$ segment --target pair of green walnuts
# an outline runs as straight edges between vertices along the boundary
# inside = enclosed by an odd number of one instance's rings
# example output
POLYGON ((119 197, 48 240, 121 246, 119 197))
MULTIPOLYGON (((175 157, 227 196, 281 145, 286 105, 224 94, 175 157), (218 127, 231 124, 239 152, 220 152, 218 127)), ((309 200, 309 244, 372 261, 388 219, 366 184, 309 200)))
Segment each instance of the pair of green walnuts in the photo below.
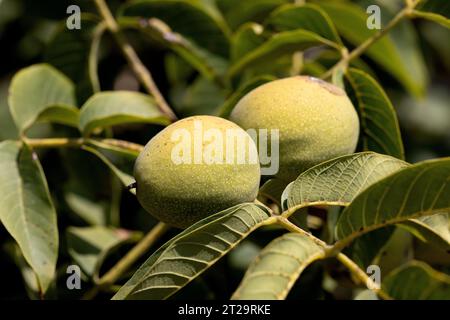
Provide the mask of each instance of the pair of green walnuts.
MULTIPOLYGON (((137 159, 134 170, 137 198, 144 209, 161 221, 178 228, 185 228, 206 217, 237 204, 254 201, 258 193, 261 173, 259 163, 247 161, 243 163, 206 163, 195 161, 179 163, 173 159, 173 152, 179 142, 173 139, 175 133, 181 132, 194 134, 196 124, 201 124, 203 130, 214 129, 225 134, 228 129, 236 130, 246 135, 248 129, 279 129, 279 169, 276 177, 283 180, 287 183, 294 180, 301 172, 321 162, 355 151, 359 134, 359 119, 354 107, 344 91, 333 85, 315 78, 303 76, 296 76, 273 81, 256 88, 243 97, 236 105, 230 116, 230 121, 218 117, 208 116, 194 116, 177 121, 164 129, 151 139, 137 159)), ((255 149, 255 143, 249 138, 255 149)))

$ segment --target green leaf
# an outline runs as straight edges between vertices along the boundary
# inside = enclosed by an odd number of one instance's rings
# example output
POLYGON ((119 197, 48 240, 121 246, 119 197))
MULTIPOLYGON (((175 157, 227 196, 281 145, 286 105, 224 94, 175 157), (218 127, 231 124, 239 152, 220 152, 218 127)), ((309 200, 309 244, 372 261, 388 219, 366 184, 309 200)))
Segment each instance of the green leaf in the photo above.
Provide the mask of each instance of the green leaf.
POLYGON ((49 122, 62 124, 78 128, 80 112, 77 108, 70 106, 57 105, 59 106, 50 106, 43 111, 38 116, 36 120, 38 122, 49 122))
POLYGON ((301 30, 294 30, 292 31, 287 31, 275 34, 264 43, 248 53, 231 65, 228 73, 228 77, 231 78, 247 67, 257 65, 262 63, 265 64, 272 59, 278 59, 281 55, 288 54, 314 46, 321 45, 327 45, 331 47, 335 47, 335 44, 309 31, 301 30))
POLYGON ((450 300, 450 277, 446 274, 437 271, 433 269, 428 265, 422 262, 416 261, 411 261, 411 262, 392 271, 384 280, 382 284, 383 289, 391 298, 402 300, 450 300))
POLYGON ((266 39, 263 34, 264 28, 262 25, 253 22, 249 22, 242 25, 233 35, 231 41, 231 61, 236 61, 241 57, 264 43, 266 39))
POLYGON ((218 0, 217 2, 218 6, 224 15, 225 19, 232 29, 235 29, 242 24, 249 21, 262 22, 269 13, 277 7, 281 5, 289 2, 289 0, 263 0, 253 1, 231 0, 218 0))
POLYGON ((361 124, 361 138, 364 150, 368 150, 393 156, 400 159, 404 159, 404 150, 397 118, 395 111, 388 97, 379 84, 369 75, 362 71, 351 68, 346 74, 346 90, 359 115, 361 124))
POLYGON ((288 4, 279 8, 273 12, 266 21, 265 23, 273 28, 278 32, 298 29, 302 29, 310 31, 339 45, 343 44, 332 21, 325 11, 324 11, 318 6, 311 4, 298 5, 292 4, 288 4))
POLYGON ((76 262, 88 277, 93 277, 98 279, 101 266, 108 254, 115 249, 123 244, 137 241, 142 235, 136 232, 132 232, 122 229, 113 229, 101 226, 96 226, 92 227, 68 227, 66 231, 66 238, 69 256, 76 262))
POLYGON ((133 276, 119 291, 113 298, 117 300, 128 299, 164 299, 169 297, 189 283, 231 250, 242 240, 257 228, 267 223, 270 215, 264 208, 251 203, 247 203, 232 207, 202 220, 191 226, 169 241, 148 258, 133 276))
POLYGON ((147 95, 141 93, 128 91, 113 91, 109 92, 101 92, 94 95, 85 103, 81 109, 79 126, 84 135, 89 135, 95 129, 101 127, 108 127, 113 125, 138 122, 143 123, 149 123, 167 125, 170 121, 158 108, 153 98, 147 95))
POLYGON ((253 300, 258 299, 270 300, 274 299, 279 300, 285 299, 295 282, 306 267, 315 261, 325 257, 325 251, 308 237, 300 234, 288 233, 274 240, 265 247, 250 266, 237 290, 233 294, 232 299, 247 300, 253 300))
POLYGON ((228 57, 229 49, 228 31, 223 21, 215 15, 212 15, 210 10, 206 9, 200 0, 142 0, 140 1, 133 1, 126 4, 121 8, 119 15, 126 16, 150 18, 157 18, 165 22, 171 29, 197 44, 198 46, 218 55, 224 57, 228 57))
POLYGON ((373 230, 392 224, 401 223, 409 219, 414 219, 438 213, 445 213, 450 211, 450 174, 450 158, 444 158, 419 163, 403 169, 389 176, 370 186, 356 197, 350 205, 344 210, 339 219, 336 228, 337 238, 346 243, 361 235, 373 230))
POLYGON ((268 75, 264 75, 262 76, 256 77, 246 82, 235 91, 232 95, 228 97, 226 101, 220 106, 218 114, 221 117, 227 118, 230 114, 237 103, 242 97, 252 90, 259 86, 276 79, 275 77, 268 75))
POLYGON ((445 0, 422 0, 413 12, 413 16, 426 19, 440 24, 445 27, 450 28, 450 3, 445 0))
POLYGON ((34 123, 38 118, 40 114, 48 108, 56 105, 75 106, 74 86, 72 82, 65 76, 57 70, 50 66, 45 64, 39 64, 20 70, 13 78, 9 91, 10 91, 8 100, 12 116, 18 129, 22 133, 34 123))
POLYGON ((392 157, 371 152, 364 152, 344 156, 324 162, 311 168, 299 175, 297 179, 288 186, 288 194, 283 197, 287 197, 287 206, 292 211, 300 207, 315 205, 331 205, 346 206, 350 204, 355 197, 371 185, 391 174, 409 165, 405 162, 392 157))
MULTIPOLYGON (((365 53, 367 55, 394 77, 408 90, 415 95, 419 96, 424 93, 427 83, 427 79, 418 47, 417 42, 414 36, 399 38, 395 39, 389 34, 380 39, 368 48, 365 53)), ((334 22, 341 36, 354 45, 358 46, 366 40, 374 35, 378 30, 374 30, 368 29, 366 24, 367 16, 363 9, 356 4, 345 1, 318 1, 319 6, 327 13, 334 22)))
POLYGON ((431 243, 435 244, 445 250, 450 250, 450 221, 448 213, 440 213, 434 215, 422 217, 417 219, 412 219, 404 223, 400 224, 400 226, 406 229, 422 241, 426 243, 431 243))
POLYGON ((133 171, 135 161, 139 153, 128 149, 117 146, 113 146, 99 141, 92 140, 88 140, 87 143, 82 146, 82 149, 87 151, 95 155, 110 168, 113 173, 120 179, 124 186, 128 186, 134 182, 133 171))
POLYGON ((36 155, 27 145, 11 141, 5 141, 0 143, 0 191, 0 219, 5 228, 17 242, 25 258, 36 274, 42 294, 46 291, 54 277, 56 262, 58 254, 58 234, 55 209, 52 203, 44 173, 36 155))

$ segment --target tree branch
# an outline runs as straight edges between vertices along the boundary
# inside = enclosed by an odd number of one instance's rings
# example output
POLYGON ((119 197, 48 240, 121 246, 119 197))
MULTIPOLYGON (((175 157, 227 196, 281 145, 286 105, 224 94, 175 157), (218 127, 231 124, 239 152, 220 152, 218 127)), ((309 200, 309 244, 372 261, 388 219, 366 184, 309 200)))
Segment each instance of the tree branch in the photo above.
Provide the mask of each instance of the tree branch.
POLYGON ((147 91, 154 97, 161 111, 165 114, 172 120, 176 120, 177 118, 175 114, 170 107, 156 85, 150 72, 144 65, 135 51, 125 38, 112 14, 104 0, 95 0, 95 3, 100 14, 104 20, 108 29, 112 34, 125 57, 131 68, 147 91))

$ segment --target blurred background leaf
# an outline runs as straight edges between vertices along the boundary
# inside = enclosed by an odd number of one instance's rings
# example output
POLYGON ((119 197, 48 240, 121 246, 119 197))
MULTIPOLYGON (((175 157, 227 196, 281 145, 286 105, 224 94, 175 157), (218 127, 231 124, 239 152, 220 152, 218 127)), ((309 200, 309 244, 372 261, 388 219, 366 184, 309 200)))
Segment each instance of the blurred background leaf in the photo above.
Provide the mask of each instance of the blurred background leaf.
POLYGON ((68 252, 73 259, 75 263, 79 265, 83 272, 91 279, 98 279, 101 266, 106 257, 112 250, 125 243, 138 241, 142 236, 142 234, 122 229, 113 229, 100 226, 95 226, 93 227, 69 227, 66 231, 66 237, 68 252))

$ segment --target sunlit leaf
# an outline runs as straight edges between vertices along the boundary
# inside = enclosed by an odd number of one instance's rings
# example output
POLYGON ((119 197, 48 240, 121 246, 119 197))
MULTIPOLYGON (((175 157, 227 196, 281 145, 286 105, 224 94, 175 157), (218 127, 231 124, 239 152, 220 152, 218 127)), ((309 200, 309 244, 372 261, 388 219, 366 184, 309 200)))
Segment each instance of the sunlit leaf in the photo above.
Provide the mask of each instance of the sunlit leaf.
POLYGON ((43 111, 43 112, 38 115, 37 122, 47 122, 58 123, 78 128, 79 118, 80 113, 79 109, 71 106, 57 105, 59 106, 50 106, 43 111))
POLYGON ((128 91, 112 91, 110 92, 101 92, 94 95, 85 103, 81 109, 79 126, 84 135, 88 135, 96 128, 102 127, 102 128, 120 124, 139 122, 142 123, 150 123, 164 125, 169 123, 168 119, 158 108, 153 98, 147 95, 141 93, 128 91))
POLYGON ((74 106, 75 104, 74 85, 69 79, 57 70, 50 66, 45 64, 39 64, 20 70, 14 77, 10 85, 8 102, 10 107, 11 113, 18 129, 22 132, 31 126, 46 109, 55 105, 74 106))

